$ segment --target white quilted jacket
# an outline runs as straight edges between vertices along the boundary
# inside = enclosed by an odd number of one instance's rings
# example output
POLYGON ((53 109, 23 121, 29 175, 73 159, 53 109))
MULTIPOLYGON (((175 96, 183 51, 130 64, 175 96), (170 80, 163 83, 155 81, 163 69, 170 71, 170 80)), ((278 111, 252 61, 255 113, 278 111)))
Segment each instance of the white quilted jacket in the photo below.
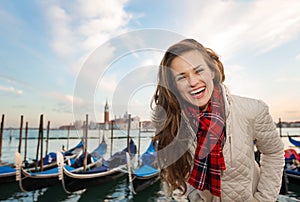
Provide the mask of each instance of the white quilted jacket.
POLYGON ((266 104, 259 100, 230 95, 226 87, 222 86, 225 100, 226 116, 226 141, 223 149, 223 153, 225 158, 226 170, 222 173, 221 180, 222 198, 213 197, 209 192, 205 191, 204 192, 198 191, 199 195, 201 195, 202 201, 243 202, 250 202, 254 201, 267 202, 271 202, 276 201, 280 189, 284 163, 284 147, 281 139, 278 134, 274 123, 270 115, 266 104), (254 153, 254 140, 256 140, 256 145, 261 153, 261 167, 255 162, 254 153))

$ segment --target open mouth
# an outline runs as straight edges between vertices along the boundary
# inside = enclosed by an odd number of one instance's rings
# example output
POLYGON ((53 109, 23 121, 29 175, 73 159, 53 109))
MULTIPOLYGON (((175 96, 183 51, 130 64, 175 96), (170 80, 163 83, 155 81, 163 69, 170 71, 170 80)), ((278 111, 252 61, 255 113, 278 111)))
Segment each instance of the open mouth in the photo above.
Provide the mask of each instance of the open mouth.
POLYGON ((205 91, 206 87, 202 87, 200 88, 192 91, 189 93, 193 96, 198 95, 205 91))

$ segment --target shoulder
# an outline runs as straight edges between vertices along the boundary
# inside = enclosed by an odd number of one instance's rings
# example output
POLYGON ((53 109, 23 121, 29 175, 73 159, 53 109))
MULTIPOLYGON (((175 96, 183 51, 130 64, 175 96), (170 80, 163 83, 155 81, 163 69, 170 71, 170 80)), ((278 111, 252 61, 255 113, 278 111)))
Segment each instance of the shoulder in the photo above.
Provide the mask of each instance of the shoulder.
POLYGON ((267 113, 268 111, 268 107, 266 103, 260 99, 253 98, 237 95, 231 94, 229 90, 226 86, 222 84, 222 87, 227 110, 232 111, 235 113, 240 113, 243 115, 250 115, 254 116, 263 112, 267 113))
POLYGON ((259 109, 268 108, 267 104, 262 100, 248 97, 245 97, 237 95, 232 95, 232 99, 233 103, 234 104, 248 108, 252 110, 259 109))
POLYGON ((257 116, 259 115, 266 114, 269 112, 269 108, 267 104, 263 101, 259 99, 249 98, 250 97, 245 97, 234 95, 232 99, 233 99, 233 105, 234 107, 239 109, 242 113, 246 113, 253 116, 257 116))

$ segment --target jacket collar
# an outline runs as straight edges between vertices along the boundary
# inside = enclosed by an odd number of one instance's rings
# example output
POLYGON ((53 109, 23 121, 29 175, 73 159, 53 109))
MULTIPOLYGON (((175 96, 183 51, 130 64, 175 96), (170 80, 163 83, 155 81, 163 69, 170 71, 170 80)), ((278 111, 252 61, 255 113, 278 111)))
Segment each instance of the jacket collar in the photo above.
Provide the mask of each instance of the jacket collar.
POLYGON ((229 116, 232 103, 232 96, 229 90, 226 85, 222 84, 219 85, 221 86, 224 99, 225 107, 226 118, 230 117, 229 116))

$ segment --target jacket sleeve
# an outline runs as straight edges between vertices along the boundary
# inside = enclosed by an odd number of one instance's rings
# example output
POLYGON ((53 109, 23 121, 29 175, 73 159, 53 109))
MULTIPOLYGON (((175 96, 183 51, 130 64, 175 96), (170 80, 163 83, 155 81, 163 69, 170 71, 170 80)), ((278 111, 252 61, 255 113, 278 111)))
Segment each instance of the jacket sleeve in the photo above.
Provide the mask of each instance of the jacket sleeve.
POLYGON ((257 188, 257 192, 253 195, 257 200, 262 202, 267 201, 276 201, 280 190, 283 171, 284 163, 284 146, 282 141, 276 129, 276 127, 269 112, 267 105, 261 101, 258 101, 257 114, 255 118, 254 125, 256 144, 257 148, 261 153, 261 158, 260 165, 261 163, 260 171, 260 175, 259 182, 257 188))

